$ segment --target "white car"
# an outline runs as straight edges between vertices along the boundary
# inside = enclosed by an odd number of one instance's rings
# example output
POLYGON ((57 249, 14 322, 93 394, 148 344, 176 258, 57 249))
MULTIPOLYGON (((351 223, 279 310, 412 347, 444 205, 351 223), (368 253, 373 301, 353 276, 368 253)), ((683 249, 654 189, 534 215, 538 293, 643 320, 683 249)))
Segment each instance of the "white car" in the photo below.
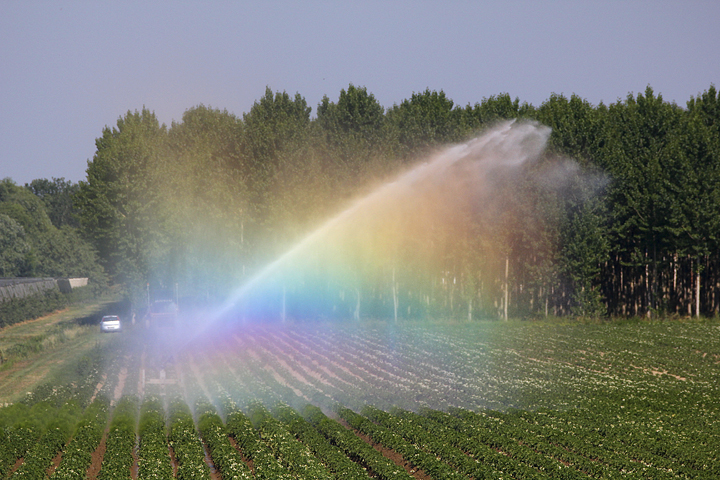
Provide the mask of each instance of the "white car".
POLYGON ((121 322, 119 316, 114 315, 103 316, 100 322, 101 332, 107 332, 120 331, 122 327, 121 326, 121 322))

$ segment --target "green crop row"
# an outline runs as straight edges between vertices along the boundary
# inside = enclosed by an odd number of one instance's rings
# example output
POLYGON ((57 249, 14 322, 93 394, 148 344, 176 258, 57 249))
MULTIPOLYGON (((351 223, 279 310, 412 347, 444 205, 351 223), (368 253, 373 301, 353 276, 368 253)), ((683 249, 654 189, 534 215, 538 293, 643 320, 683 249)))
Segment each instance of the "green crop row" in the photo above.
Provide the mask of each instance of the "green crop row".
POLYGON ((402 468, 398 466, 342 425, 324 415, 318 407, 307 405, 302 413, 304 417, 333 444, 342 450, 351 458, 364 466, 379 478, 387 480, 396 479, 406 479, 410 480, 413 478, 402 468))
POLYGON ((251 471, 244 461, 241 454, 232 446, 222 421, 213 405, 204 398, 200 398, 196 403, 195 411, 198 418, 198 428, 202 438, 209 450, 214 463, 223 478, 242 480, 249 480, 253 478, 251 471))
MULTIPOLYGON (((5 476, 10 470, 16 461, 21 458, 27 457, 33 448, 42 449, 39 445, 45 442, 52 444, 54 435, 47 436, 46 432, 52 429, 60 428, 69 433, 71 427, 66 427, 66 415, 58 416, 59 409, 56 405, 48 401, 34 403, 31 407, 21 404, 17 404, 1 409, 2 415, 0 420, 4 435, 2 436, 0 454, 0 475, 5 476), (41 440, 44 436, 47 440, 41 440)), ((37 454, 44 455, 44 450, 38 450, 37 454)), ((76 408, 77 404, 73 402, 69 407, 76 408)))
POLYGON ((413 426, 406 421, 404 430, 410 439, 421 441, 432 452, 447 457, 449 463, 463 467, 463 471, 469 472, 472 465, 463 460, 457 453, 457 450, 467 453, 476 461, 476 466, 484 470, 471 475, 482 478, 488 477, 513 478, 540 478, 547 477, 544 473, 534 469, 507 454, 496 449, 465 434, 459 432, 439 422, 419 422, 413 426), (456 450, 443 446, 454 447, 456 450))
POLYGON ((194 422, 189 407, 179 398, 170 403, 170 431, 169 440, 178 464, 177 480, 210 480, 210 470, 204 458, 204 451, 202 443, 195 429, 194 422))
POLYGON ((350 480, 366 480, 370 478, 366 470, 351 460, 338 448, 333 445, 296 411, 285 404, 277 404, 273 411, 275 417, 285 424, 290 433, 306 445, 317 458, 324 463, 337 479, 350 480))
POLYGON ((227 431, 236 441, 244 455, 252 461, 254 466, 254 474, 257 479, 277 480, 287 479, 289 480, 293 478, 284 466, 275 458, 267 445, 260 440, 258 432, 254 429, 250 420, 246 415, 239 410, 235 410, 229 413, 227 419, 227 431))
POLYGON ((62 448, 66 440, 67 432, 57 427, 52 427, 46 431, 36 444, 28 451, 22 464, 14 473, 10 479, 34 479, 43 478, 53 458, 62 448))
MULTIPOLYGON (((548 441, 547 437, 526 431, 521 435, 516 434, 508 437, 520 444, 528 447, 533 451, 577 470, 576 474, 570 469, 563 470, 562 475, 580 478, 592 477, 599 478, 622 478, 621 474, 602 463, 590 459, 548 441)), ((440 428, 444 425, 450 426, 454 425, 460 429, 460 424, 455 424, 452 419, 443 419, 443 412, 424 411, 425 417, 419 414, 396 409, 391 413, 408 421, 416 423, 426 428, 433 430, 440 428), (439 427, 436 422, 441 423, 439 427)), ((505 433, 508 424, 492 425, 493 436, 499 437, 505 433)))
POLYGON ((134 462, 133 451, 136 441, 136 431, 138 402, 134 396, 123 396, 115 407, 106 441, 106 447, 100 471, 98 475, 98 480, 108 480, 131 479, 131 468, 134 462))
MULTIPOLYGON (((495 450, 501 451, 508 460, 504 461, 505 467, 504 472, 512 472, 513 476, 525 478, 549 478, 574 479, 587 478, 587 475, 556 460, 540 454, 531 448, 512 439, 508 439, 498 435, 490 429, 473 431, 466 429, 458 433, 469 436, 476 442, 487 446, 495 450)), ((417 422, 413 422, 413 418, 407 415, 403 419, 404 425, 413 425, 417 430, 424 427, 417 422)), ((380 415, 388 415, 381 412, 380 415)))
MULTIPOLYGON (((613 447, 611 439, 606 437, 595 437, 592 441, 588 435, 593 436, 592 431, 571 433, 563 432, 556 428, 543 428, 529 423, 511 414, 504 414, 497 416, 491 411, 472 412, 459 410, 452 412, 461 419, 456 425, 481 425, 481 428, 491 428, 495 438, 518 441, 545 455, 568 463, 591 476, 598 478, 625 478, 629 475, 647 475, 656 478, 672 478, 667 473, 643 462, 630 460, 625 454, 618 453, 613 447)), ((558 421, 562 428, 567 428, 568 424, 558 421)))
POLYGON ((474 458, 467 454, 469 445, 462 445, 459 438, 451 432, 435 429, 400 417, 394 416, 373 407, 367 406, 362 409, 363 415, 375 422, 388 428, 394 429, 408 441, 429 452, 469 477, 478 478, 506 478, 510 476, 501 468, 507 467, 510 460, 500 453, 483 445, 474 445, 474 458))
MULTIPOLYGON (((457 420, 450 419, 447 414, 436 415, 436 417, 444 417, 449 424, 459 431, 497 448, 502 448, 506 445, 517 444, 515 437, 517 433, 508 428, 503 420, 494 420, 485 416, 481 413, 477 413, 465 410, 450 410, 457 420)), ((609 470, 604 471, 604 476, 617 476, 617 472, 621 472, 622 476, 635 475, 641 475, 646 471, 650 470, 654 478, 662 478, 664 473, 638 462, 631 463, 625 455, 616 453, 612 448, 606 448, 601 440, 595 447, 589 443, 579 449, 579 453, 608 466, 609 470)), ((556 434, 553 438, 567 444, 567 441, 559 438, 556 434)), ((579 442, 571 441, 577 446, 579 442)))
POLYGON ((325 466, 313 456, 307 446, 297 440, 277 419, 273 418, 264 406, 256 401, 249 406, 250 419, 259 432, 261 438, 270 449, 274 455, 288 471, 299 479, 317 480, 329 480, 333 478, 325 466))
POLYGON ((84 480, 92 459, 92 455, 101 441, 107 421, 109 402, 105 397, 98 397, 86 409, 77 427, 72 439, 63 451, 62 461, 52 475, 50 480, 84 480))
POLYGON ((40 435, 37 426, 29 425, 22 426, 17 424, 28 415, 29 406, 22 404, 15 404, 0 409, 0 478, 4 478, 7 473, 17 459, 22 457, 32 444, 40 435))
MULTIPOLYGON (((655 478, 674 478, 679 475, 689 478, 717 478, 719 474, 714 454, 705 452, 705 457, 698 457, 696 449, 702 454, 703 450, 712 449, 718 442, 699 443, 692 448, 684 450, 681 458, 673 459, 660 456, 648 451, 643 441, 635 443, 638 433, 622 427, 614 427, 618 422, 617 417, 604 416, 598 415, 595 419, 592 412, 583 412, 581 416, 574 412, 526 412, 517 411, 505 414, 498 412, 487 412, 486 416, 501 418, 505 425, 512 426, 516 436, 534 434, 560 447, 565 451, 591 459, 595 465, 605 465, 612 473, 605 472, 604 478, 612 475, 624 477, 631 473, 651 476, 655 478)), ((653 432, 643 432, 644 427, 631 420, 629 423, 640 431, 640 435, 651 436, 653 432)), ((472 421, 471 412, 465 412, 461 421, 472 421)))
POLYGON ((165 426, 165 415, 161 401, 155 397, 145 397, 140 409, 139 432, 140 439, 138 453, 138 478, 145 479, 172 480, 173 475, 165 426))
MULTIPOLYGON (((336 412, 353 428, 369 436, 374 441, 397 452, 407 461, 416 467, 421 469, 427 474, 434 478, 455 479, 467 479, 468 477, 453 469, 448 465, 404 438, 402 426, 391 418, 386 418, 384 424, 375 424, 367 418, 343 407, 339 407, 336 412)), ((378 412, 378 410, 365 407, 363 414, 378 412)))
POLYGON ((43 478, 52 460, 63 447, 69 438, 81 411, 76 402, 68 402, 61 408, 55 411, 55 416, 38 442, 34 444, 26 454, 23 464, 14 472, 11 478, 16 479, 29 478, 27 479, 43 478))

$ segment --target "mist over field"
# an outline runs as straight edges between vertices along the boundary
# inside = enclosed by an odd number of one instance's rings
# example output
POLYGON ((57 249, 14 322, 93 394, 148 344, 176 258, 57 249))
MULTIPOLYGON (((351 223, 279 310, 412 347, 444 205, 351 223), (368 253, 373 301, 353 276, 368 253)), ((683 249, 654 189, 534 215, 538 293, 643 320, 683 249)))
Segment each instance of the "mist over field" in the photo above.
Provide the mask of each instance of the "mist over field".
POLYGON ((249 480, 687 479, 720 479, 720 96, 715 86, 718 4, 575 2, 436 3, 393 2, 272 4, 38 2, 0 2, 0 451, 0 480, 233 479, 249 480))
POLYGON ((68 294, 53 291, 0 303, 4 327, 0 332, 0 429, 0 475, 52 470, 52 478, 70 478, 72 470, 93 478, 174 477, 210 478, 214 471, 230 478, 334 478, 554 478, 664 477, 711 478, 718 476, 717 327, 712 317, 717 306, 713 203, 717 186, 718 129, 708 106, 718 101, 713 88, 681 110, 650 91, 606 107, 556 95, 538 108, 499 96, 459 109, 440 92, 426 92, 385 111, 364 88, 349 87, 336 103, 326 100, 312 120, 302 97, 269 91, 242 119, 200 105, 168 129, 148 110, 128 114, 102 133, 86 180, 77 186, 58 178, 21 187, 6 179, 0 185, 0 221, 5 223, 5 275, 89 276, 88 286, 68 294), (106 314, 120 314, 123 330, 111 334, 98 332, 98 318, 106 314), (35 313, 70 305, 70 310, 26 322, 35 313), (95 313, 76 313, 82 304, 95 313))

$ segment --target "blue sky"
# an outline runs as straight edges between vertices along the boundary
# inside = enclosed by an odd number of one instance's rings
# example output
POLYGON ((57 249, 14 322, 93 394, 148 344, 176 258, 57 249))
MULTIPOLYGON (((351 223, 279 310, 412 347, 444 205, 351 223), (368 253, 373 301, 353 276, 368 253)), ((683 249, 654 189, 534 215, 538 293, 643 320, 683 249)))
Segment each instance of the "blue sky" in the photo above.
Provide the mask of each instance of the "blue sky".
POLYGON ((161 122, 180 121, 184 111, 202 103, 241 116, 264 94, 265 88, 302 94, 314 110, 324 94, 334 101, 347 85, 365 86, 386 108, 427 88, 444 91, 455 103, 463 106, 503 92, 538 106, 553 93, 576 94, 593 103, 611 103, 651 86, 658 94, 681 105, 714 84, 720 88, 720 2, 716 1, 453 1, 280 2, 118 1, 63 1, 1 0, 0 5, 0 178, 10 177, 20 185, 37 178, 63 177, 73 181, 82 180, 104 126, 114 126, 121 115, 144 106, 155 112, 161 122))

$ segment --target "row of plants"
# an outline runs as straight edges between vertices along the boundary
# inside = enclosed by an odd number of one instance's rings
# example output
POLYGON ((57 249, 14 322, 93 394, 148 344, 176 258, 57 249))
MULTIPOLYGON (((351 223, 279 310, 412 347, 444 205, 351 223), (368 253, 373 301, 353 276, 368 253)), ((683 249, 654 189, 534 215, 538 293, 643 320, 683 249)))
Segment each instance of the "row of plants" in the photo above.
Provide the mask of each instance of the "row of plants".
POLYGON ((455 466, 461 470, 474 476, 487 477, 502 476, 510 475, 519 478, 545 477, 549 475, 557 475, 562 478, 566 473, 558 469, 557 465, 552 465, 549 473, 542 466, 536 471, 530 466, 525 464, 517 458, 510 457, 506 452, 481 443, 475 442, 441 426, 433 424, 422 417, 418 416, 410 418, 401 414, 410 412, 394 408, 394 416, 371 407, 365 407, 362 412, 370 418, 388 427, 397 428, 408 440, 417 442, 449 463, 455 466))
POLYGON ((384 456, 350 430, 344 427, 338 422, 327 417, 317 406, 307 405, 303 411, 303 416, 334 445, 343 450, 348 457, 364 466, 375 476, 384 480, 397 479, 405 479, 409 480, 413 478, 406 471, 384 456))
POLYGON ((57 289, 52 289, 22 298, 14 298, 0 302, 0 328, 18 323, 26 320, 38 318, 54 311, 64 308, 68 305, 69 300, 67 295, 63 294, 57 289))
MULTIPOLYGON (((642 419, 623 419, 618 416, 593 419, 593 412, 557 412, 551 411, 529 412, 516 411, 507 413, 495 412, 483 412, 483 416, 500 419, 497 422, 508 435, 523 438, 544 453, 549 453, 547 447, 534 441, 533 436, 561 447, 563 451, 593 460, 593 465, 605 465, 613 471, 631 472, 638 471, 649 474, 657 478, 670 478, 681 475, 687 478, 717 478, 719 470, 715 455, 707 451, 716 449, 718 438, 709 438, 688 448, 666 446, 667 456, 657 455, 643 446, 659 432, 649 432, 642 424, 642 419), (638 432, 632 432, 632 428, 637 428, 638 432)), ((461 412, 460 422, 473 422, 473 412, 461 412)), ((674 436, 685 436, 681 431, 676 431, 674 436)))
POLYGON ((261 440, 259 434, 252 424, 249 417, 239 410, 233 410, 228 414, 226 422, 227 430, 229 434, 235 441, 243 453, 253 464, 255 477, 260 480, 266 479, 291 480, 293 477, 288 471, 273 454, 269 447, 261 440))
POLYGON ((205 398, 200 398, 195 405, 195 411, 198 421, 198 430, 209 451, 213 461, 223 478, 228 478, 240 480, 251 480, 253 476, 250 469, 243 459, 241 454, 233 446, 230 441, 225 427, 214 406, 205 398))
MULTIPOLYGON (((518 444, 526 446, 535 452, 544 455, 558 463, 572 467, 576 472, 571 469, 560 469, 557 476, 586 478, 588 476, 599 478, 621 478, 622 474, 618 471, 611 469, 606 465, 575 453, 547 441, 541 436, 533 437, 527 435, 520 438, 513 438, 518 444)), ((407 423, 416 425, 439 437, 449 437, 459 444, 462 437, 456 430, 450 429, 443 423, 441 418, 437 418, 436 412, 428 410, 424 412, 426 416, 399 409, 392 409, 392 414, 407 423)), ((494 426, 491 431, 497 436, 502 435, 498 427, 494 426)))
MULTIPOLYGON (((472 467, 481 471, 470 475, 477 476, 497 476, 517 478, 530 478, 547 477, 544 473, 529 466, 518 459, 510 456, 505 451, 500 451, 474 439, 438 425, 434 428, 430 428, 426 425, 421 428, 405 422, 394 425, 406 438, 421 445, 437 455, 442 456, 469 473, 472 467), (452 449, 448 445, 465 453, 475 460, 471 463, 465 461, 452 449)), ((382 416, 374 409, 368 407, 363 411, 373 418, 379 418, 382 416)))
POLYGON ((36 403, 31 406, 19 403, 0 409, 0 430, 4 433, 0 437, 0 476, 5 477, 11 470, 18 459, 24 458, 46 431, 55 417, 57 408, 46 401, 36 403))
MULTIPOLYGON (((677 475, 700 478, 720 475, 720 462, 714 457, 720 443, 720 405, 717 330, 716 323, 641 322, 637 324, 569 325, 510 322, 506 324, 456 325, 368 325, 350 328, 345 325, 263 327, 245 326, 242 335, 225 336, 216 343, 213 352, 196 357, 207 384, 222 383, 234 399, 245 405, 254 395, 270 406, 282 400, 301 411, 296 396, 327 410, 336 402, 354 411, 362 411, 361 401, 374 397, 377 408, 390 412, 393 404, 414 412, 429 408, 442 411, 482 411, 496 416, 520 404, 523 412, 547 411, 539 420, 516 422, 511 430, 507 417, 485 428, 497 438, 483 445, 475 441, 478 458, 488 457, 491 470, 506 473, 504 462, 512 461, 528 468, 527 475, 558 470, 559 474, 611 478, 650 472, 658 477, 677 475), (386 389, 396 376, 414 380, 413 387, 386 389), (440 377, 445 383, 444 402, 424 395, 440 386, 440 377), (545 431, 533 425, 534 421, 551 423, 545 431)), ((427 424, 425 430, 443 428, 461 442, 467 440, 457 429, 427 424)), ((416 422, 434 419, 417 417, 416 422)))
POLYGON ((133 453, 136 443, 136 433, 138 402, 137 397, 127 395, 120 399, 114 409, 106 441, 106 449, 103 457, 101 469, 98 475, 98 480, 131 479, 131 469, 135 460, 133 453))
POLYGON ((279 403, 273 409, 273 415, 285 424, 286 428, 299 440, 309 448, 313 455, 323 462, 336 478, 347 480, 366 480, 370 478, 366 469, 354 462, 341 450, 333 445, 294 409, 285 404, 279 403))
MULTIPOLYGON (((587 478, 587 475, 552 458, 540 454, 527 446, 511 439, 505 439, 494 431, 488 428, 475 432, 466 431, 460 432, 466 434, 475 433, 472 438, 474 442, 485 445, 493 449, 501 452, 507 457, 505 470, 512 472, 514 476, 521 476, 525 478, 535 478, 539 475, 550 478, 563 478, 568 479, 587 478), (489 443, 487 438, 493 438, 489 443)), ((409 421, 406 416, 402 422, 402 426, 409 426, 408 430, 421 431, 422 427, 409 421)), ((389 417, 382 412, 375 411, 373 416, 382 418, 387 422, 389 417)))
POLYGON ((138 477, 142 479, 173 480, 173 474, 166 431, 165 412, 161 401, 156 397, 149 396, 144 399, 140 409, 139 430, 138 467, 138 477))
POLYGON ((202 443, 197 433, 190 409, 184 401, 178 398, 173 400, 170 404, 169 411, 170 430, 169 437, 170 446, 172 447, 177 464, 176 479, 181 480, 210 480, 210 470, 205 460, 205 454, 202 443))
MULTIPOLYGON (((563 439, 566 434, 548 432, 551 440, 556 442, 571 451, 595 461, 600 465, 607 466, 603 474, 609 475, 608 469, 617 476, 617 472, 632 473, 648 472, 657 478, 663 478, 665 472, 660 471, 627 448, 619 449, 613 440, 605 435, 597 436, 592 433, 598 431, 598 425, 588 425, 588 436, 584 435, 573 439, 563 439), (569 449, 570 444, 580 448, 569 449), (589 437, 596 437, 593 442, 589 437)), ((460 429, 466 433, 475 432, 475 438, 495 446, 520 441, 524 443, 536 445, 532 437, 532 429, 527 429, 523 432, 512 424, 508 418, 500 418, 495 416, 490 412, 481 411, 476 413, 467 411, 454 410, 450 413, 457 417, 459 421, 452 422, 456 429, 460 429), (489 431, 490 435, 482 432, 489 431)), ((544 454, 547 450, 541 445, 537 445, 544 454)), ((435 414, 436 418, 447 416, 435 414)), ((605 428, 607 424, 599 427, 605 428)))
POLYGON ((97 448, 101 441, 108 420, 109 400, 103 396, 96 398, 85 410, 76 428, 72 438, 63 451, 61 464, 53 471, 50 480, 84 480, 88 469, 91 463, 93 453, 97 448))
POLYGON ((271 415, 264 405, 259 402, 254 402, 249 405, 248 409, 251 421, 258 431, 263 442, 269 447, 273 454, 290 473, 300 479, 308 479, 329 480, 333 478, 324 465, 313 456, 307 446, 300 442, 288 431, 286 427, 271 415))
POLYGON ((53 459, 63 448, 70 436, 81 413, 81 409, 76 402, 71 401, 66 403, 59 409, 50 412, 53 417, 41 437, 24 455, 24 461, 11 477, 13 479, 33 479, 44 478, 53 459))
POLYGON ((403 430, 399 424, 392 425, 388 421, 388 426, 377 424, 365 417, 343 407, 337 407, 337 413, 343 419, 354 429, 367 435, 374 441, 400 454, 409 463, 434 478, 456 479, 458 480, 470 478, 453 469, 434 455, 423 450, 418 446, 403 437, 403 430))

